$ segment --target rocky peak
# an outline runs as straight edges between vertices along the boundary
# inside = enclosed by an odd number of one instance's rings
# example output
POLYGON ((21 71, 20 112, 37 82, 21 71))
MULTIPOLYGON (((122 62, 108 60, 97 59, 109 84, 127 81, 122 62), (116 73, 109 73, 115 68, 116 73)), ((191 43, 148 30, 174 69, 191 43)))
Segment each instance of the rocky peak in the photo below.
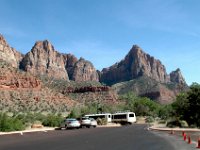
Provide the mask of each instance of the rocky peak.
POLYGON ((148 54, 145 53, 139 46, 135 45, 133 45, 133 46, 129 52, 125 57, 124 59, 112 66, 106 69, 103 69, 102 72, 101 77, 101 81, 109 84, 113 84, 119 82, 126 81, 137 78, 141 76, 147 76, 157 81, 164 83, 169 82, 169 77, 166 72, 166 70, 164 66, 161 62, 148 54))
POLYGON ((64 58, 65 64, 65 69, 67 70, 70 81, 71 79, 72 81, 74 69, 75 64, 78 60, 74 55, 70 54, 62 54, 64 58))
POLYGON ((43 40, 45 41, 37 41, 34 46, 34 48, 37 48, 39 50, 48 52, 53 51, 55 51, 53 45, 47 40, 43 40))
POLYGON ((59 53, 55 50, 53 46, 49 41, 45 40, 46 41, 39 41, 35 43, 35 44, 29 53, 26 54, 23 59, 20 67, 26 71, 30 72, 35 75, 45 75, 58 79, 63 79, 68 80, 68 75, 65 69, 65 64, 63 55, 59 53))
POLYGON ((72 78, 72 80, 77 81, 99 81, 99 80, 98 74, 92 63, 82 58, 80 58, 75 64, 73 73, 72 78))
POLYGON ((187 85, 186 84, 184 77, 183 77, 180 69, 179 68, 177 69, 176 70, 171 72, 170 75, 170 81, 176 83, 183 85, 187 85))
POLYGON ((0 35, 0 44, 5 46, 8 45, 5 39, 1 33, 0 35))
POLYGON ((17 51, 13 48, 9 46, 4 37, 0 34, 0 59, 8 63, 13 67, 18 68, 19 64, 19 62, 20 62, 22 58, 22 54, 17 51))

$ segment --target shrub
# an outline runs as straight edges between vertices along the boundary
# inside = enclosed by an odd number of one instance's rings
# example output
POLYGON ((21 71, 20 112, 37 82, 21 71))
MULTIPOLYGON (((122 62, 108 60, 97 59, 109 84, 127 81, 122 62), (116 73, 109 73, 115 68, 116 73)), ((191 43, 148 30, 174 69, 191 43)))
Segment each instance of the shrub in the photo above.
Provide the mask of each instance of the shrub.
POLYGON ((97 118, 97 124, 100 125, 106 125, 107 123, 106 119, 104 118, 97 118))
POLYGON ((187 128, 188 127, 188 123, 186 121, 182 120, 181 122, 180 120, 181 126, 182 127, 187 128))
POLYGON ((166 126, 172 128, 177 127, 181 127, 181 123, 180 120, 175 119, 174 121, 174 119, 172 120, 167 121, 167 122, 166 126))
POLYGON ((152 116, 148 116, 146 119, 146 123, 151 123, 155 121, 153 117, 152 116))
POLYGON ((61 126, 60 125, 63 120, 63 117, 59 116, 61 115, 56 115, 50 114, 43 120, 42 125, 46 126, 55 127, 61 126))
POLYGON ((22 121, 16 118, 13 118, 8 116, 4 113, 2 114, 0 114, 0 131, 5 131, 3 132, 8 131, 15 131, 24 130, 25 128, 25 127, 22 121))

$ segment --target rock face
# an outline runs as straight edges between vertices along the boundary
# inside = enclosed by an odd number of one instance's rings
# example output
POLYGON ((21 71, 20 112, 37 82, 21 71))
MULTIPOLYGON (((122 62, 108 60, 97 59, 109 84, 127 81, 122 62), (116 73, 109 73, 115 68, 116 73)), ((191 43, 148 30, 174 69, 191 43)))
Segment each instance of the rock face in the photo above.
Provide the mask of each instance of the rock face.
POLYGON ((96 70, 92 64, 91 62, 87 61, 82 58, 80 58, 75 64, 72 77, 72 80, 77 81, 98 81, 99 79, 98 74, 96 70))
POLYGON ((184 78, 183 77, 181 72, 179 68, 176 70, 171 72, 170 75, 170 81, 176 83, 180 84, 181 85, 185 85, 186 83, 184 78))
POLYGON ((0 110, 3 111, 37 111, 46 111, 44 112, 58 111, 62 112, 66 111, 78 103, 74 101, 68 97, 64 95, 46 87, 41 83, 43 82, 30 74, 31 73, 24 72, 12 67, 11 64, 7 63, 4 61, 0 61, 0 110))
POLYGON ((111 85, 119 82, 132 80, 142 76, 146 76, 161 83, 176 82, 178 83, 181 82, 184 84, 186 84, 184 80, 181 79, 181 75, 180 70, 177 72, 173 73, 169 75, 166 72, 165 66, 158 60, 148 54, 144 53, 141 48, 136 45, 134 45, 130 51, 123 60, 119 62, 108 68, 103 69, 101 73, 101 77, 100 81, 111 85))
POLYGON ((45 75, 58 79, 63 79, 68 80, 68 75, 66 70, 65 69, 65 64, 64 60, 63 55, 57 52, 49 41, 45 40, 46 41, 40 41, 36 42, 34 46, 30 52, 26 54, 22 60, 21 64, 21 68, 28 72, 32 73, 34 75, 45 75))
MULTIPOLYGON (((75 94, 80 103, 88 101, 89 102, 94 100, 98 101, 98 97, 102 97, 102 101, 109 101, 110 103, 117 102, 117 95, 113 94, 114 93, 123 94, 132 91, 141 96, 147 96, 163 104, 171 102, 179 92, 187 88, 187 85, 181 73, 180 68, 172 72, 168 75, 166 72, 165 66, 158 60, 148 54, 144 53, 142 49, 135 44, 124 59, 108 68, 105 68, 101 71, 97 71, 94 67, 92 63, 82 58, 78 60, 73 54, 62 54, 56 51, 51 43, 48 40, 36 42, 32 49, 25 56, 9 46, 1 34, 0 37, 0 88, 0 97, 4 97, 5 105, 2 105, 0 100, 0 107, 8 106, 7 99, 13 100, 13 94, 5 91, 16 90, 19 96, 22 93, 22 99, 26 99, 29 95, 33 100, 50 99, 52 100, 52 107, 54 107, 54 100, 57 99, 63 100, 63 104, 71 101, 62 94, 75 94), (77 87, 73 89, 65 89, 67 83, 73 83, 68 80, 74 80, 73 84, 84 84, 88 81, 97 81, 100 85, 99 81, 108 85, 113 85, 112 88, 106 88, 104 90, 96 86, 92 87, 85 86, 84 88, 77 87), (51 79, 63 79, 59 81, 55 80, 55 86, 46 86, 47 90, 42 87, 40 80, 31 75, 43 75, 49 77, 50 83, 54 81, 51 79), (48 87, 55 87, 56 84, 59 88, 63 86, 64 89, 59 92, 56 89, 54 94, 48 87), (11 69, 13 71, 6 71, 10 68, 2 64, 5 62, 16 69, 11 69), (30 94, 27 96, 26 92, 21 92, 20 90, 29 90, 30 94), (18 69, 26 71, 20 74, 18 69), (114 92, 112 91, 114 87, 114 92)), ((16 99, 18 99, 17 95, 16 99)))
POLYGON ((18 89, 35 89, 40 90, 41 86, 41 81, 34 77, 24 72, 23 73, 18 71, 17 69, 13 69, 10 65, 2 61, 0 61, 0 70, 1 68, 0 75, 0 89, 5 89, 9 90, 18 89))
POLYGON ((92 63, 82 58, 78 60, 74 55, 70 54, 62 54, 56 51, 53 46, 50 42, 46 40, 44 41, 40 41, 36 42, 30 52, 29 52, 24 56, 20 53, 14 49, 9 46, 6 42, 6 41, 2 35, 0 35, 0 59, 5 61, 10 64, 15 68, 19 68, 34 75, 46 75, 53 78, 58 79, 70 80, 79 81, 99 81, 99 77, 96 70, 92 64, 92 63))
POLYGON ((76 63, 78 60, 74 55, 70 54, 63 54, 65 65, 65 69, 67 70, 68 74, 70 80, 74 79, 73 78, 74 67, 76 63))
POLYGON ((17 52, 15 49, 10 47, 7 43, 3 36, 0 33, 0 59, 5 61, 11 65, 16 68, 18 68, 19 64, 20 60, 21 62, 22 57, 23 57, 21 53, 17 52))

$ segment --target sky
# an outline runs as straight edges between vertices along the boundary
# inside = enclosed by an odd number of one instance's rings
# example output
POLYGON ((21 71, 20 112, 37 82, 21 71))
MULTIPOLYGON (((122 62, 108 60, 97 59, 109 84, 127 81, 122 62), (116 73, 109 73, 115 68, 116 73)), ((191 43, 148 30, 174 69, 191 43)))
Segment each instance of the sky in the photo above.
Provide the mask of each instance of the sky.
POLYGON ((0 0, 0 32, 6 39, 10 46, 25 54, 30 51, 36 41, 41 40, 48 40, 53 44, 55 49, 62 53, 69 53, 73 54, 78 58, 82 57, 92 62, 96 69, 100 70, 122 60, 131 48, 135 44, 141 47, 143 51, 160 60, 165 67, 168 73, 180 68, 187 83, 190 85, 194 82, 200 83, 200 6, 200 0, 36 0, 32 1, 26 0, 0 0))

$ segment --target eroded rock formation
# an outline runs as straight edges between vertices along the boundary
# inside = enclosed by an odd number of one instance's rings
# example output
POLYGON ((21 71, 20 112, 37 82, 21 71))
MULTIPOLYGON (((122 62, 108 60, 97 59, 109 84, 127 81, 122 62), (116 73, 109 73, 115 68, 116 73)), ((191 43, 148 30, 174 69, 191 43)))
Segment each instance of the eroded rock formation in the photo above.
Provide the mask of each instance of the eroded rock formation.
POLYGON ((28 72, 32 73, 34 75, 47 75, 48 77, 52 77, 58 79, 62 79, 69 80, 67 72, 65 69, 65 64, 64 60, 63 55, 59 53, 55 50, 53 46, 49 41, 45 40, 46 41, 40 41, 36 42, 31 51, 26 54, 22 60, 21 64, 21 68, 28 72))

